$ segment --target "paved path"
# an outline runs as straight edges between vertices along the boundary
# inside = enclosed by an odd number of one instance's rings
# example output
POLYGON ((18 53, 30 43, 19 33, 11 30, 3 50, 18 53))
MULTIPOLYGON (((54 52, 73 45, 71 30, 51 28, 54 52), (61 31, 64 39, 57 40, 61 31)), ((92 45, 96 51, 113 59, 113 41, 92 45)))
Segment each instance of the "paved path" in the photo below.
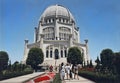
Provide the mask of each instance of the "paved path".
POLYGON ((44 72, 36 72, 38 73, 34 73, 22 76, 12 78, 1 81, 0 82, 1 83, 23 83, 27 81, 40 75, 44 74, 44 72))
POLYGON ((80 76, 79 75, 79 80, 77 79, 66 80, 67 78, 65 76, 65 81, 61 83, 96 83, 88 79, 84 78, 80 76))
MULTIPOLYGON (((34 73, 22 76, 12 78, 1 81, 0 82, 1 83, 23 83, 38 76, 42 75, 46 72, 36 72, 38 73, 34 73)), ((80 76, 79 75, 79 80, 77 79, 66 80, 68 79, 65 77, 65 81, 61 82, 64 83, 96 83, 92 81, 87 79, 80 76)))

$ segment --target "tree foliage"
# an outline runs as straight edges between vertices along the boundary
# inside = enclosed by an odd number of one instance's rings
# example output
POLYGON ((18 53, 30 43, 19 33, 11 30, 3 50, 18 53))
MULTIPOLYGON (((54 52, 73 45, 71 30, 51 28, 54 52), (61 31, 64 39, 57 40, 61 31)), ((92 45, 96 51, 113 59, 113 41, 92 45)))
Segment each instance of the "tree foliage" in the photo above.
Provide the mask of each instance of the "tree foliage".
POLYGON ((98 55, 97 58, 95 61, 95 63, 100 64, 100 61, 98 55))
POLYGON ((90 62, 89 67, 92 68, 93 66, 92 60, 90 60, 90 62))
POLYGON ((9 61, 9 64, 6 69, 1 72, 0 73, 0 80, 7 79, 14 77, 15 77, 27 74, 33 73, 33 69, 28 65, 22 64, 17 61, 15 62, 13 63, 15 64, 11 64, 9 61))
POLYGON ((8 52, 2 51, 0 51, 0 71, 1 71, 7 68, 8 64, 9 57, 7 53, 8 52))
POLYGON ((101 63, 99 59, 99 57, 97 57, 97 59, 95 61, 96 64, 95 68, 98 72, 100 69, 100 63, 101 63))
POLYGON ((110 49, 104 49, 103 51, 102 49, 100 56, 101 60, 99 60, 98 56, 97 59, 95 61, 97 64, 95 68, 97 69, 95 70, 99 70, 99 72, 107 74, 107 73, 111 74, 110 73, 120 76, 120 52, 114 52, 110 49))
POLYGON ((104 49, 101 53, 100 55, 101 59, 101 63, 104 68, 111 69, 113 62, 112 64, 113 60, 114 54, 112 50, 110 49, 104 49))
POLYGON ((81 52, 78 47, 71 47, 70 49, 69 47, 68 53, 67 60, 69 63, 76 64, 82 64, 83 60, 83 56, 82 56, 81 52))
POLYGON ((120 52, 116 52, 114 58, 114 64, 116 72, 120 75, 120 52))
POLYGON ((42 49, 38 48, 31 48, 28 54, 28 59, 27 57, 26 64, 28 65, 32 65, 30 66, 34 69, 36 69, 37 65, 42 63, 44 59, 44 55, 43 54, 42 49))

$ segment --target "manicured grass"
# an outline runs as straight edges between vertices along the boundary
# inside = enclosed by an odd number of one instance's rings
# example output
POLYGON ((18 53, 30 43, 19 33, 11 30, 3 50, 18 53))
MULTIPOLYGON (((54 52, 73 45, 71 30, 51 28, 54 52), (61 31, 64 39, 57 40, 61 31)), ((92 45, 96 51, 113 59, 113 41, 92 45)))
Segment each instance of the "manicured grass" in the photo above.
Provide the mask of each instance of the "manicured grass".
POLYGON ((60 74, 58 73, 57 72, 53 81, 53 83, 62 83, 60 78, 60 74))

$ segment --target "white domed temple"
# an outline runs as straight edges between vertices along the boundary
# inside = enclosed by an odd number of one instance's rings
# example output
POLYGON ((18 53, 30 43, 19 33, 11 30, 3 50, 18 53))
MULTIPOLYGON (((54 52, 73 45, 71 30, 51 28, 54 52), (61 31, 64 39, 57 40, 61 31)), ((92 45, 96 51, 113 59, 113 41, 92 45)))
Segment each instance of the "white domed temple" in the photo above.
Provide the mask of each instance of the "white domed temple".
POLYGON ((81 44, 80 39, 80 34, 79 29, 76 25, 75 20, 73 16, 69 10, 63 6, 59 5, 53 5, 46 8, 46 9, 41 16, 37 27, 35 27, 34 42, 35 43, 29 43, 28 40, 25 40, 24 56, 22 62, 25 63, 26 63, 26 58, 27 60, 29 50, 34 47, 37 47, 42 49, 44 54, 44 60, 43 64, 46 65, 57 65, 61 64, 61 62, 67 63, 67 57, 68 49, 75 46, 79 48, 83 54, 84 56, 84 61, 86 62, 90 60, 89 58, 88 47, 88 42, 86 39, 84 44, 81 44), (56 60, 57 58, 57 62, 56 60))

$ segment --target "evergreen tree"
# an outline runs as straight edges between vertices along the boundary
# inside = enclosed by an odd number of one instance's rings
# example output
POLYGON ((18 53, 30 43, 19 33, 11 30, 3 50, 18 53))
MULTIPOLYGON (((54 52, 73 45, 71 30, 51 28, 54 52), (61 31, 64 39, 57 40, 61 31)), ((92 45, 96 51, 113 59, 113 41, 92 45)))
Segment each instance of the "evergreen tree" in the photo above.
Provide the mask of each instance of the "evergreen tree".
POLYGON ((110 71, 111 71, 113 64, 112 63, 114 55, 113 51, 110 49, 104 49, 101 53, 100 55, 101 59, 101 63, 103 67, 104 68, 109 70, 110 71))
POLYGON ((115 68, 115 70, 113 70, 117 72, 116 73, 120 75, 120 52, 116 52, 115 54, 114 63, 113 61, 115 68))
POLYGON ((98 72, 100 69, 100 61, 98 55, 97 58, 95 61, 95 62, 97 65, 95 67, 98 72))
POLYGON ((7 53, 8 52, 2 51, 0 51, 0 71, 1 71, 7 68, 8 64, 9 57, 7 53))
POLYGON ((89 67, 92 68, 93 67, 92 60, 90 60, 90 62, 89 67))

